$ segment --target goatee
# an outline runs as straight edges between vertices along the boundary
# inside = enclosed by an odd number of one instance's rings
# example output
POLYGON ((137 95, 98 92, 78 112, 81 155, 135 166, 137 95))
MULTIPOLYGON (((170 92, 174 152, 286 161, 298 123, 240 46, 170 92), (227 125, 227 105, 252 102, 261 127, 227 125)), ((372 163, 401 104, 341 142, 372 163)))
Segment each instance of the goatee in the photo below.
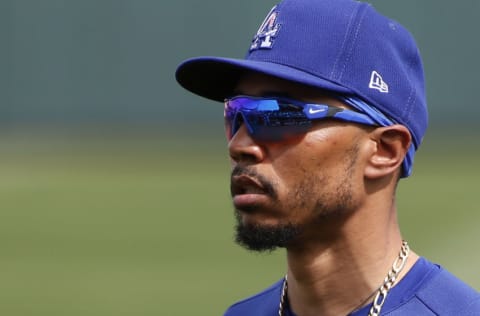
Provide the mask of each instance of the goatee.
POLYGON ((252 224, 246 224, 242 223, 241 216, 237 210, 236 212, 237 222, 235 240, 238 244, 249 250, 260 252, 271 252, 279 248, 284 248, 300 234, 300 228, 292 224, 287 224, 271 226, 252 224))

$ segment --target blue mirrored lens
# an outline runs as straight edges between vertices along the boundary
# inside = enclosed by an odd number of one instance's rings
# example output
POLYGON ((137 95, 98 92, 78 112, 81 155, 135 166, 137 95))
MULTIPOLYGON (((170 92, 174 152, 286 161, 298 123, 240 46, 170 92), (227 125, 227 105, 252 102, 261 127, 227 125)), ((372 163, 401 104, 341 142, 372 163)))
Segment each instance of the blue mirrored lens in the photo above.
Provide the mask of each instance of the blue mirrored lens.
POLYGON ((283 103, 275 99, 266 99, 243 97, 238 97, 227 101, 225 105, 225 119, 227 138, 230 140, 244 122, 249 134, 257 140, 270 141, 278 141, 290 136, 306 133, 311 124, 310 120, 306 117, 301 108, 292 104, 283 103))

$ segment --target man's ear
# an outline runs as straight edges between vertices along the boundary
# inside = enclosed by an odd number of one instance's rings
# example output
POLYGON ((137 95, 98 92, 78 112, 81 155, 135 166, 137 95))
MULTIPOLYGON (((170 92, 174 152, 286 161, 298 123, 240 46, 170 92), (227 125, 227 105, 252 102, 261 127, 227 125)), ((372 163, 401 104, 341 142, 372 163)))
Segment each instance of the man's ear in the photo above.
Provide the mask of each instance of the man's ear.
POLYGON ((372 141, 375 143, 375 147, 368 160, 365 171, 365 177, 372 179, 379 178, 393 173, 400 168, 407 152, 411 144, 411 134, 405 126, 397 124, 390 126, 377 128, 371 132, 370 136, 372 141))

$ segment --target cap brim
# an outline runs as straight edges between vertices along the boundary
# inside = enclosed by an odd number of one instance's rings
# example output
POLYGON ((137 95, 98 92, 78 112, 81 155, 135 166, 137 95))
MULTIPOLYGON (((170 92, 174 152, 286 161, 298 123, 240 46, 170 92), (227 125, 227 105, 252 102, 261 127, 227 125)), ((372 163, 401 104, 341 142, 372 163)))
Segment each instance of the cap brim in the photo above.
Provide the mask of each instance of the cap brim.
POLYGON ((190 91, 203 97, 213 100, 223 102, 225 98, 233 96, 235 88, 239 80, 247 73, 260 73, 280 78, 286 80, 318 88, 336 93, 351 94, 351 90, 345 87, 315 75, 283 65, 275 63, 251 60, 214 57, 205 56, 189 59, 185 61, 177 68, 176 75, 176 79, 181 86, 190 91))

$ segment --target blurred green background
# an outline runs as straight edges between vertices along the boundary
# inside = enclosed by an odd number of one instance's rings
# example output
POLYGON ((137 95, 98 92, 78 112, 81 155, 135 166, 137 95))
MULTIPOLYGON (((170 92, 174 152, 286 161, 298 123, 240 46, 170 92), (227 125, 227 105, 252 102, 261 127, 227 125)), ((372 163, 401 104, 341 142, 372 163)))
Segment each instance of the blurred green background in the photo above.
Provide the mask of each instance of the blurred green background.
MULTIPOLYGON (((178 87, 174 80, 175 67, 185 58, 200 55, 218 55, 242 57, 260 23, 275 1, 246 1, 62 0, 1 0, 0 6, 0 315, 220 315, 230 303, 265 287, 282 276, 285 270, 282 250, 270 255, 250 254, 233 244, 233 221, 228 190, 229 167, 224 139, 220 106, 189 94, 178 87)), ((417 252, 443 265, 476 288, 480 289, 478 238, 479 207, 477 203, 480 153, 477 96, 480 48, 477 23, 480 17, 480 2, 473 0, 453 3, 445 1, 379 1, 371 1, 378 10, 402 22, 415 35, 424 58, 431 123, 424 145, 416 157, 414 176, 401 182, 398 199, 402 228, 406 238, 417 252)))

